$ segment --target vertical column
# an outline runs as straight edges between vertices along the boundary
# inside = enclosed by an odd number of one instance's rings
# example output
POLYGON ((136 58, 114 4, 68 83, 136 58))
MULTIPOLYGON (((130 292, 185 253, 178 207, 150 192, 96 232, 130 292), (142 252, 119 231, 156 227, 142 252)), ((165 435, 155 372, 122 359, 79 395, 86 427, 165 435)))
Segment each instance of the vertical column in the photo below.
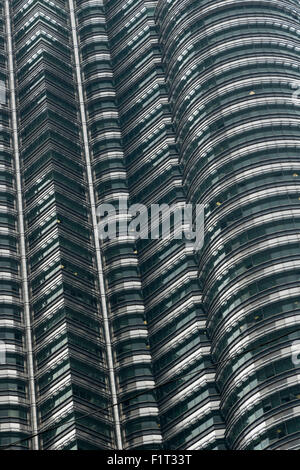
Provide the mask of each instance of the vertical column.
POLYGON ((69 7, 72 32, 73 48, 76 71, 77 89, 80 106, 80 111, 84 150, 86 164, 88 188, 91 211, 94 241, 96 250, 96 256, 98 276, 104 329, 105 339, 105 343, 108 365, 113 411, 117 448, 122 450, 122 442, 116 385, 110 331, 108 318, 108 314, 102 258, 99 239, 97 229, 97 223, 95 199, 89 145, 84 102, 79 53, 78 48, 78 43, 76 27, 76 22, 74 10, 74 4, 73 0, 69 0, 69 7))
POLYGON ((293 340, 299 340, 299 290, 300 274, 299 245, 300 229, 299 99, 292 96, 299 86, 300 71, 299 50, 299 2, 288 0, 201 1, 201 6, 192 0, 167 2, 159 0, 155 17, 159 29, 173 118, 183 171, 183 180, 189 202, 205 204, 206 241, 198 258, 204 303, 207 313, 207 326, 212 342, 212 357, 217 364, 216 382, 220 389, 222 413, 226 421, 226 442, 232 449, 278 449, 299 444, 299 369, 292 359, 293 340))
POLYGON ((101 241, 101 247, 104 281, 107 298, 107 316, 109 325, 112 356, 116 381, 116 387, 120 404, 120 421, 124 449, 147 448, 160 448, 162 439, 158 423, 158 410, 155 393, 147 326, 143 296, 141 290, 141 281, 138 263, 138 253, 134 237, 119 230, 121 220, 128 222, 127 215, 120 211, 120 202, 126 207, 129 202, 129 195, 119 120, 108 39, 106 31, 106 20, 103 2, 84 2, 77 0, 75 16, 78 23, 78 59, 81 63, 82 87, 87 126, 90 160, 94 187, 95 201, 96 205, 109 204, 115 212, 113 216, 116 223, 116 237, 101 241))
POLYGON ((33 450, 39 449, 38 438, 36 434, 38 430, 37 419, 36 399, 34 373, 33 352, 31 314, 30 309, 26 250, 24 229, 23 192, 20 165, 20 158, 18 136, 17 114, 16 107, 15 84, 15 76, 14 61, 12 37, 9 0, 4 0, 5 12, 5 17, 7 48, 10 97, 14 158, 18 217, 18 228, 20 249, 20 256, 22 283, 22 288, 24 315, 26 341, 25 345, 27 357, 27 365, 28 379, 29 395, 31 414, 31 423, 33 434, 32 442, 33 450))
POLYGON ((67 2, 63 0, 48 1, 44 0, 15 0, 11 5, 12 39, 14 46, 17 109, 19 124, 20 161, 23 181, 25 232, 28 254, 28 269, 33 331, 39 429, 41 430, 41 445, 43 449, 112 449, 115 445, 103 320, 101 313, 92 220, 88 193, 86 168, 80 129, 71 42, 70 16, 67 2))

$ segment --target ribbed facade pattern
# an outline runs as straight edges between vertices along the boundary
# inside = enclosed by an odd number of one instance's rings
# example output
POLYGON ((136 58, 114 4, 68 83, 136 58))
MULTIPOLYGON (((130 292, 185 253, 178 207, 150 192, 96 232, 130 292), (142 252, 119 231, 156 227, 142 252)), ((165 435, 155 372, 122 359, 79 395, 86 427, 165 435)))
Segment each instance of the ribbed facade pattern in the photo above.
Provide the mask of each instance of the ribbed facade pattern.
MULTIPOLYGON (((121 235, 118 230, 119 238, 105 241, 102 246, 106 291, 109 307, 109 319, 116 380, 118 388, 118 400, 122 402, 120 409, 122 434, 125 449, 142 447, 159 448, 162 440, 159 428, 158 411, 155 395, 153 391, 155 384, 152 371, 144 303, 135 240, 132 236, 121 235)), ((77 2, 78 31, 81 56, 87 122, 91 152, 91 164, 93 169, 96 204, 112 204, 116 209, 116 225, 123 216, 118 212, 119 198, 129 203, 128 179, 124 158, 118 109, 103 5, 99 2, 77 2)))
POLYGON ((14 175, 14 161, 12 147, 12 130, 10 120, 10 106, 9 97, 7 92, 8 72, 6 65, 5 28, 5 16, 2 4, 0 21, 1 29, 1 72, 1 128, 0 132, 1 140, 1 199, 0 224, 1 256, 0 260, 1 272, 0 283, 1 287, 0 296, 0 303, 1 315, 0 322, 1 328, 0 332, 1 346, 5 345, 5 365, 1 364, 0 377, 0 413, 1 419, 0 424, 1 444, 6 444, 33 431, 30 425, 30 402, 28 394, 28 384, 26 367, 27 359, 25 349, 26 342, 25 325, 23 319, 22 286, 20 244, 18 229, 17 194, 14 175))
MULTIPOLYGON (((201 294, 197 277, 197 268, 193 254, 181 240, 143 240, 137 245, 152 358, 153 371, 157 386, 157 396, 160 412, 160 423, 165 447, 170 448, 191 447, 209 445, 216 446, 216 442, 223 439, 224 430, 219 411, 219 397, 214 385, 215 375, 210 359, 210 346, 205 331, 206 320, 201 304, 201 294)), ((110 43, 115 85, 118 101, 125 159, 132 202, 146 204, 179 204, 186 201, 182 185, 182 178, 169 103, 157 31, 154 20, 155 2, 135 1, 109 1, 107 5, 107 26, 110 43)))
POLYGON ((113 427, 109 405, 108 377, 98 293, 94 249, 86 187, 86 180, 78 120, 71 52, 70 29, 66 2, 32 1, 11 2, 11 15, 16 72, 15 89, 18 111, 18 125, 23 184, 24 216, 26 223, 26 239, 31 298, 31 326, 34 336, 33 344, 39 428, 43 433, 39 442, 43 448, 67 448, 84 440, 83 447, 96 446, 111 447, 113 427), (81 420, 79 426, 75 426, 74 419, 90 411, 92 416, 81 420), (45 431, 54 424, 59 425, 56 430, 45 431))
POLYGON ((206 240, 199 259, 199 272, 204 304, 208 317, 207 327, 212 341, 212 358, 219 364, 216 378, 221 394, 221 410, 226 422, 227 443, 231 448, 248 449, 299 447, 299 378, 292 362, 291 340, 299 339, 299 316, 299 165, 299 107, 293 101, 293 84, 299 80, 299 9, 294 1, 247 1, 204 1, 200 2, 186 1, 158 2, 157 15, 169 93, 188 201, 204 203, 206 208, 206 240), (250 350, 241 355, 243 349, 250 350), (276 441, 282 437, 282 444, 276 441))
POLYGON ((0 340, 5 343, 6 361, 0 364, 0 446, 28 449, 300 449, 299 374, 292 360, 292 341, 299 339, 300 213, 299 108, 292 94, 300 80, 300 8, 295 0, 156 0, 1 0, 0 5, 0 146, 0 340), (99 240, 97 232, 97 206, 111 203, 116 209, 115 221, 118 231, 124 215, 118 212, 120 199, 129 204, 205 204, 205 237, 203 249, 197 253, 183 240, 135 240, 130 233, 111 240, 99 240))

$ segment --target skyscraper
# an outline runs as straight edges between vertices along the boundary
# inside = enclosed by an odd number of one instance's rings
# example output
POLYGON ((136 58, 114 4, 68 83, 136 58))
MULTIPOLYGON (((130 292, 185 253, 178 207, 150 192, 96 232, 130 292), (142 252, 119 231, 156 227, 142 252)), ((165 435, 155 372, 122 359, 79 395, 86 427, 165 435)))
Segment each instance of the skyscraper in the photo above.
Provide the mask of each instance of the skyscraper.
POLYGON ((300 132, 299 127, 300 79, 300 8, 297 0, 1 0, 0 98, 1 103, 0 322, 0 448, 59 449, 300 449, 300 381, 297 346, 300 335, 300 230, 300 132), (97 207, 108 203, 118 207, 120 199, 135 204, 202 204, 205 209, 205 235, 203 247, 197 251, 182 240, 161 238, 136 240, 129 234, 101 241, 97 229, 97 207))

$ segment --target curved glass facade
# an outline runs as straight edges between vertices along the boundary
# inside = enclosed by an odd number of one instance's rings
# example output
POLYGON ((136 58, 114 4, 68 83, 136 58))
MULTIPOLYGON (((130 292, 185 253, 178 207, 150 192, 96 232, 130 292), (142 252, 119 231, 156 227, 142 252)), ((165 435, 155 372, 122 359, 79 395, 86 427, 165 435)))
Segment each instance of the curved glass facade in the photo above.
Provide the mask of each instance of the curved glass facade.
MULTIPOLYGON (((158 409, 155 395, 152 389, 155 384, 152 370, 144 302, 141 290, 141 281, 138 260, 138 252, 134 238, 130 234, 116 239, 107 239, 100 244, 103 255, 103 264, 109 313, 109 327, 111 332, 112 350, 118 398, 122 403, 120 407, 121 430, 124 450, 148 446, 153 449, 161 447, 161 433, 159 428, 158 409)), ((120 120, 114 83, 114 78, 103 5, 99 2, 77 2, 78 34, 82 66, 81 64, 89 141, 91 149, 91 164, 96 204, 112 204, 116 209, 116 225, 122 216, 118 211, 119 198, 129 202, 128 180, 121 135, 120 120)))
POLYGON ((0 5, 0 295, 0 447, 30 449, 300 449, 299 401, 300 393, 298 366, 292 361, 292 341, 299 340, 300 296, 300 192, 299 127, 300 9, 297 0, 1 0, 0 5), (203 205, 205 210, 205 236, 203 248, 195 253, 185 240, 139 239, 121 232, 120 200, 129 204, 203 205), (97 231, 99 205, 113 205, 118 238, 100 240, 97 231))
POLYGON ((281 448, 288 444, 290 448, 299 447, 298 398, 299 394, 298 371, 291 358, 291 342, 299 338, 299 229, 298 212, 300 207, 299 164, 299 107, 293 96, 294 86, 299 80, 299 6, 295 1, 213 1, 192 2, 160 1, 156 12, 170 98, 183 173, 183 181, 189 201, 205 204, 207 232, 203 250, 198 258, 200 281, 207 318, 207 327, 212 343, 212 359, 218 363, 216 379, 221 395, 221 410, 225 420, 227 445, 234 449, 250 449, 281 448))

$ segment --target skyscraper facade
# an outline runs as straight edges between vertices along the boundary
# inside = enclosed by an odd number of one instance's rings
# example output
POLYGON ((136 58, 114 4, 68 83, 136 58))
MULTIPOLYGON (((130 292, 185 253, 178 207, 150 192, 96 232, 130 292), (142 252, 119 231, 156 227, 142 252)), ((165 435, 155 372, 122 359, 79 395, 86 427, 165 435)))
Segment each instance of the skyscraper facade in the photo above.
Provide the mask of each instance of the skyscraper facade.
POLYGON ((300 5, 294 0, 0 0, 0 102, 1 120, 0 177, 0 449, 197 449, 300 449, 300 380, 298 355, 294 352, 300 338, 300 121, 300 5), (108 203, 116 208, 116 227, 120 223, 119 200, 146 205, 201 204, 205 211, 205 238, 200 250, 182 240, 161 237, 137 239, 129 233, 103 240, 99 238, 97 208, 108 203))

